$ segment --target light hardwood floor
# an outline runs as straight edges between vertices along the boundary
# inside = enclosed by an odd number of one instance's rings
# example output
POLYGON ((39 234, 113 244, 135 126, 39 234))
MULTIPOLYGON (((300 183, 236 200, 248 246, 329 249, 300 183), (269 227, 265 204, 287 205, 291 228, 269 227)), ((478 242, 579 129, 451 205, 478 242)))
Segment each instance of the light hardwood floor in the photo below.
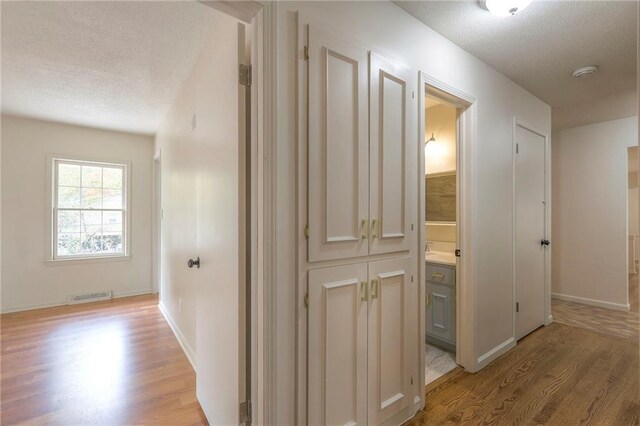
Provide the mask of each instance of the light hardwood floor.
MULTIPOLYGON (((434 425, 454 423, 472 424, 519 425, 532 424, 565 425, 588 424, 608 426, 640 425, 640 360, 636 323, 635 335, 629 331, 628 325, 609 327, 612 323, 603 315, 596 315, 602 322, 593 321, 593 310, 583 310, 578 306, 564 306, 563 314, 557 312, 558 305, 554 302, 554 324, 537 330, 519 342, 518 346, 476 374, 466 373, 459 367, 426 387, 426 407, 407 425, 434 425), (578 325, 561 324, 558 320, 566 320, 568 311, 574 316, 568 319, 578 325)), ((617 311, 609 311, 613 316, 617 311)))
POLYGON ((59 307, 1 315, 0 413, 2 425, 23 424, 96 425, 100 424, 121 425, 143 424, 152 425, 184 425, 207 424, 195 395, 195 373, 157 306, 157 296, 147 295, 91 304, 59 307))

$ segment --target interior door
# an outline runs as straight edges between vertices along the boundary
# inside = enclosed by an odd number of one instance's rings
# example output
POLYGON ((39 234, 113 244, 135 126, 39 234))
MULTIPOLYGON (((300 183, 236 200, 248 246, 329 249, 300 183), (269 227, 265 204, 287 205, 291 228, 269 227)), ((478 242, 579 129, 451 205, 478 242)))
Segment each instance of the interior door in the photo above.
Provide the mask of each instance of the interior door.
POLYGON ((242 236, 244 231, 243 187, 244 165, 241 147, 244 143, 244 87, 238 83, 239 63, 244 59, 245 45, 243 25, 230 18, 217 21, 215 42, 207 47, 198 69, 203 73, 196 95, 196 115, 193 123, 197 149, 193 167, 196 171, 197 217, 197 253, 200 258, 200 266, 197 270, 196 343, 196 395, 210 424, 238 424, 240 399, 244 391, 243 317, 244 287, 243 265, 244 249, 242 236))
POLYGON ((516 177, 515 194, 515 269, 516 291, 516 339, 521 338, 544 324, 545 288, 545 201, 545 138, 519 125, 516 128, 516 143, 515 168, 516 177))
POLYGON ((369 280, 368 355, 368 413, 367 424, 383 424, 409 406, 411 397, 411 381, 412 377, 411 364, 411 356, 417 352, 417 346, 413 345, 416 335, 411 331, 417 329, 417 324, 412 324, 410 313, 414 308, 417 295, 416 286, 411 284, 411 276, 410 271, 411 257, 369 262, 369 280))
POLYGON ((311 270, 308 276, 309 308, 308 374, 309 384, 308 420, 310 425, 367 425, 367 326, 368 294, 367 263, 352 265, 311 270))
POLYGON ((370 55, 370 217, 371 224, 370 245, 370 254, 377 254, 408 250, 410 241, 409 234, 411 219, 408 196, 411 187, 409 169, 416 138, 415 125, 417 102, 415 91, 417 77, 407 69, 373 52, 370 55))
POLYGON ((309 219, 308 256, 310 261, 337 259, 368 255, 367 231, 369 190, 368 185, 368 134, 367 115, 368 107, 367 50, 352 44, 342 38, 310 24, 308 30, 308 212, 309 219))

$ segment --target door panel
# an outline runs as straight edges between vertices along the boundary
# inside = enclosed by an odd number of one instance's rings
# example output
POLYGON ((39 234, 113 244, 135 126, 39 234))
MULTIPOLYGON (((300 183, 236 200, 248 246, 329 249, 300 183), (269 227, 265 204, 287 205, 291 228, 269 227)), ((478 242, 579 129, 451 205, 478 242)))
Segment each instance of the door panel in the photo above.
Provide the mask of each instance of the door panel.
POLYGON ((308 80, 309 84, 308 105, 308 167, 309 261, 315 261, 362 256, 368 253, 365 224, 362 220, 368 219, 368 172, 367 85, 367 50, 353 46, 341 38, 309 25, 309 43, 308 80))
POLYGON ((413 128, 416 113, 415 84, 416 77, 408 70, 383 58, 372 52, 370 56, 370 212, 371 227, 370 253, 374 254, 408 250, 409 242, 410 213, 408 207, 409 169, 410 153, 414 151, 416 133, 413 128))
POLYGON ((519 305, 519 312, 516 312, 516 338, 519 339, 544 324, 545 268, 545 249, 540 242, 545 236, 545 138, 522 127, 517 125, 516 132, 517 153, 515 161, 516 175, 515 204, 515 262, 516 300, 519 305))
POLYGON ((197 149, 192 164, 196 174, 197 253, 200 258, 201 267, 194 270, 197 276, 196 333, 196 394, 210 424, 238 424, 240 396, 243 392, 240 379, 245 355, 241 348, 241 324, 244 282, 240 272, 240 256, 245 255, 241 244, 242 218, 240 178, 244 175, 239 147, 244 144, 244 114, 239 113, 245 89, 238 84, 238 68, 245 48, 244 35, 245 27, 226 15, 216 23, 214 42, 205 48, 205 52, 197 64, 199 78, 195 93, 197 121, 194 131, 197 149))
POLYGON ((427 282, 427 331, 428 334, 438 337, 449 342, 455 342, 455 294, 454 287, 431 282, 427 282))
POLYGON ((413 336, 409 322, 409 312, 415 305, 410 282, 410 257, 369 263, 370 301, 369 308, 368 332, 369 375, 368 424, 381 424, 410 404, 411 380, 410 356, 415 353, 408 344, 413 336))
POLYGON ((367 424, 366 400, 367 365, 367 263, 312 270, 308 274, 309 309, 309 403, 308 407, 309 425, 346 425, 367 424))

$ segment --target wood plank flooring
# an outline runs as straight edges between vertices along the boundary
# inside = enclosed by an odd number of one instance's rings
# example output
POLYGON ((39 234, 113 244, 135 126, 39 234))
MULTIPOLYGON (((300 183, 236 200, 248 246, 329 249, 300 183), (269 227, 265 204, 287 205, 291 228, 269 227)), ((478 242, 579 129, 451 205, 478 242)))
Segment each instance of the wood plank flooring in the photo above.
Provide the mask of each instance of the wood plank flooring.
MULTIPOLYGON (((456 423, 469 424, 520 425, 531 424, 568 425, 587 424, 609 426, 640 425, 640 360, 637 333, 637 314, 635 327, 620 326, 613 321, 588 321, 594 316, 592 308, 585 310, 564 306, 564 313, 569 312, 574 316, 570 320, 583 325, 569 325, 558 322, 538 330, 521 340, 518 346, 476 374, 465 373, 462 368, 455 369, 426 387, 426 408, 417 414, 407 425, 434 425, 456 423)), ((557 312, 557 305, 554 300, 554 318, 566 319, 566 315, 557 312)), ((604 320, 603 313, 596 313, 595 317, 604 320)), ((615 316, 617 311, 605 310, 615 316)))
POLYGON ((559 300, 553 298, 552 303, 552 311, 554 322, 562 323, 572 326, 583 328, 610 335, 634 340, 638 340, 640 332, 640 318, 637 313, 628 311, 620 311, 559 300))
POLYGON ((0 319, 1 362, 0 369, 0 420, 2 425, 25 424, 35 425, 56 424, 69 426, 106 424, 115 425, 189 425, 208 424, 195 395, 195 373, 157 306, 157 296, 148 295, 113 300, 115 301, 43 309, 2 315, 0 319))

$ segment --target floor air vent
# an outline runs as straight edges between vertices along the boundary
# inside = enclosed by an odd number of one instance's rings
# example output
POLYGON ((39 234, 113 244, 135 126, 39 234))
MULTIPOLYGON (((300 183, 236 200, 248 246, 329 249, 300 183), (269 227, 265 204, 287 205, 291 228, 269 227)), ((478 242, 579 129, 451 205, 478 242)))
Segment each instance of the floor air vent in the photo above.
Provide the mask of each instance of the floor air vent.
POLYGON ((112 298, 112 294, 110 290, 101 291, 92 293, 73 295, 69 296, 68 301, 69 299, 69 304, 75 304, 92 302, 97 301, 109 300, 112 298))

